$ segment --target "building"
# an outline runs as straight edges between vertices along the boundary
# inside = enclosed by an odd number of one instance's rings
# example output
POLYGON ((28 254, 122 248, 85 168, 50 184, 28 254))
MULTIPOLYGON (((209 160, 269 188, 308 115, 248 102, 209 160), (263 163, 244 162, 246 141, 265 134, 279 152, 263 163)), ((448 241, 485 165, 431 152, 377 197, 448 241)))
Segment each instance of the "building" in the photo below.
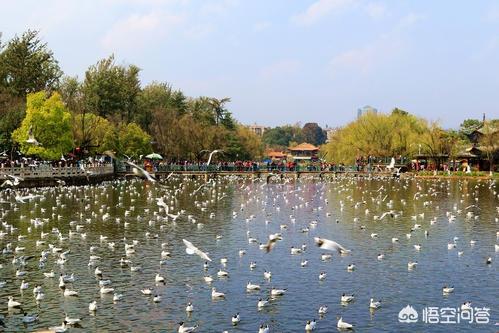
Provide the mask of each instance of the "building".
POLYGON ((302 143, 294 147, 289 147, 288 149, 291 155, 294 160, 316 160, 319 151, 319 147, 317 147, 311 144, 307 143, 302 143))
POLYGON ((278 160, 284 160, 287 158, 287 154, 285 152, 281 151, 271 150, 270 149, 266 151, 265 156, 269 159, 273 161, 278 160))
POLYGON ((326 128, 324 130, 326 133, 326 143, 329 143, 332 139, 336 133, 340 128, 341 127, 328 127, 326 124, 326 128))
POLYGON ((359 118, 363 115, 370 112, 377 114, 378 110, 377 109, 372 107, 372 106, 367 105, 363 107, 358 109, 357 112, 357 118, 359 118))
POLYGON ((257 135, 261 137, 266 130, 269 128, 264 126, 263 126, 255 124, 253 125, 251 125, 247 126, 250 131, 257 135))

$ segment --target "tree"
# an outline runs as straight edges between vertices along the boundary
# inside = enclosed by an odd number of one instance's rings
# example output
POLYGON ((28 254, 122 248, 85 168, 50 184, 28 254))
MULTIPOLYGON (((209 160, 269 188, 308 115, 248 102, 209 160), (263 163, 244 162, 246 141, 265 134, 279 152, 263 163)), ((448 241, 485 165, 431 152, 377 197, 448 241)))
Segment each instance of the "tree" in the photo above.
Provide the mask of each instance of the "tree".
POLYGON ((83 88, 80 82, 77 77, 64 76, 57 91, 61 94, 62 99, 69 111, 75 114, 83 113, 86 111, 83 105, 83 88))
POLYGON ((397 107, 392 110, 392 115, 398 115, 405 116, 409 115, 409 112, 406 111, 398 108, 397 107))
POLYGON ((112 54, 110 57, 100 60, 97 64, 92 66, 86 71, 83 86, 85 105, 88 111, 95 113, 103 117, 129 122, 133 120, 137 109, 137 97, 140 92, 140 83, 138 75, 140 70, 137 66, 129 65, 128 67, 116 65, 114 61, 114 57, 112 54))
POLYGON ((423 149, 425 153, 429 157, 434 160, 437 166, 441 163, 444 158, 445 150, 445 145, 444 141, 445 131, 435 122, 430 124, 428 131, 426 131, 422 137, 422 143, 423 149))
POLYGON ((33 155, 44 159, 55 160, 59 159, 62 155, 68 153, 73 148, 73 138, 71 126, 71 115, 64 105, 60 95, 56 92, 52 93, 49 98, 44 91, 27 95, 27 104, 26 115, 19 128, 12 133, 12 138, 20 147, 21 152, 26 155, 33 155), (36 145, 26 142, 29 137, 30 128, 33 136, 41 145, 36 145))
POLYGON ((373 156, 378 157, 411 156, 416 148, 415 144, 422 143, 423 135, 427 130, 427 125, 425 121, 407 113, 397 111, 390 114, 374 113, 369 112, 364 114, 356 120, 335 132, 332 138, 323 150, 328 160, 340 163, 352 163, 359 157, 364 157, 373 156))
POLYGON ((142 154, 147 154, 152 152, 151 141, 151 136, 141 129, 137 124, 132 122, 127 124, 121 124, 119 128, 119 137, 120 143, 123 148, 123 153, 124 153, 130 156, 138 156, 142 154))
POLYGON ((148 130, 153 120, 153 114, 156 109, 168 109, 174 112, 177 117, 180 117, 187 113, 189 108, 189 104, 187 99, 183 93, 179 90, 173 90, 171 86, 166 83, 153 82, 145 87, 139 94, 137 98, 137 110, 135 117, 136 122, 144 129, 148 130))
POLYGON ((290 142, 295 142, 300 143, 304 142, 304 140, 301 127, 294 125, 286 125, 284 126, 279 126, 265 131, 263 135, 262 140, 264 144, 271 147, 283 149, 287 148, 290 144, 290 142))
POLYGON ((485 153, 489 162, 489 169, 491 176, 494 169, 494 159, 497 157, 499 148, 499 121, 484 121, 482 128, 480 130, 481 134, 482 134, 479 140, 480 147, 485 153))
POLYGON ((25 102, 19 97, 9 94, 5 90, 2 94, 2 90, 0 87, 0 152, 7 151, 7 152, 12 152, 13 144, 11 133, 20 126, 25 114, 25 102))
POLYGON ((463 139, 462 135, 458 131, 454 130, 448 130, 443 132, 441 137, 442 143, 442 153, 449 155, 449 162, 455 166, 457 155, 462 151, 463 151, 468 143, 467 140, 463 139))
POLYGON ((314 145, 318 146, 324 143, 325 143, 327 137, 323 129, 316 123, 307 123, 303 126, 302 131, 303 139, 307 142, 314 145))
POLYGON ((62 73, 52 51, 48 49, 47 44, 42 42, 39 37, 37 31, 27 30, 21 37, 17 36, 10 40, 5 48, 0 54, 0 85, 13 95, 18 96, 24 99, 27 94, 43 90, 50 91, 57 88, 62 73))
POLYGON ((101 153, 107 150, 113 150, 115 147, 115 141, 114 137, 115 133, 115 128, 111 122, 104 118, 91 113, 84 114, 77 114, 72 116, 72 128, 75 145, 80 147, 87 153, 101 153), (85 126, 80 125, 85 123, 85 126))
POLYGON ((216 125, 215 118, 212 111, 213 107, 210 98, 206 97, 201 97, 193 99, 188 101, 188 108, 194 119, 198 122, 206 126, 211 126, 216 125))
POLYGON ((141 129, 137 124, 132 122, 127 124, 123 123, 119 124, 114 130, 107 133, 103 139, 103 148, 109 149, 114 151, 119 155, 127 155, 133 157, 137 157, 148 154, 152 152, 151 141, 151 136, 141 129))
POLYGON ((246 126, 238 125, 236 130, 236 134, 239 139, 238 140, 242 148, 243 153, 242 153, 240 158, 243 158, 249 160, 257 160, 262 158, 264 154, 264 149, 261 137, 249 130, 246 126))
POLYGON ((210 102, 213 108, 213 113, 215 121, 215 123, 217 126, 221 124, 222 120, 227 116, 228 112, 226 108, 225 109, 225 104, 231 101, 231 99, 227 97, 222 99, 212 98, 211 97, 210 102))
POLYGON ((470 134, 475 130, 479 129, 482 125, 481 121, 477 119, 467 119, 463 121, 463 122, 460 126, 459 132, 464 136, 466 136, 470 134))

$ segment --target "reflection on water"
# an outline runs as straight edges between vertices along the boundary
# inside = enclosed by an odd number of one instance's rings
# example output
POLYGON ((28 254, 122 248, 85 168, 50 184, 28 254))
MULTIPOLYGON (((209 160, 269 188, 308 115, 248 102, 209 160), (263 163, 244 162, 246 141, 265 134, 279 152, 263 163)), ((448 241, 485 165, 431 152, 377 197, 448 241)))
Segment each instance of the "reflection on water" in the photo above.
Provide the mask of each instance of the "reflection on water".
MULTIPOLYGON (((494 250, 497 229, 498 186, 489 182, 433 180, 328 180, 303 179, 284 183, 232 179, 219 180, 192 195, 201 183, 193 180, 173 180, 163 187, 139 181, 119 181, 96 186, 29 190, 44 196, 29 203, 2 204, 2 248, 26 247, 15 256, 34 255, 24 268, 30 287, 20 292, 21 278, 16 278, 17 265, 12 264, 14 254, 2 254, 0 279, 7 283, 0 291, 6 331, 27 331, 59 325, 66 315, 82 318, 81 326, 69 331, 108 332, 139 331, 176 332, 179 322, 184 321, 191 326, 198 323, 202 332, 257 332, 259 324, 268 323, 272 332, 303 332, 306 321, 315 318, 319 332, 336 331, 337 316, 354 325, 359 332, 407 332, 422 331, 449 332, 449 324, 400 324, 397 319, 399 311, 409 304, 420 311, 424 306, 457 307, 465 301, 472 301, 474 306, 491 307, 491 325, 454 324, 451 331, 492 331, 498 316, 499 290, 497 256, 494 250), (333 255, 332 260, 321 261, 322 250, 315 246, 313 238, 318 236, 335 240, 353 252, 346 256, 333 255), (113 294, 100 296, 98 280, 94 273, 96 265, 103 271, 103 278, 112 280, 111 286, 124 297, 121 301, 113 302, 113 294), (24 312, 40 314, 40 321, 27 326, 23 324, 21 310, 7 310, 7 298, 10 294, 22 303, 24 312), (44 268, 38 269, 38 259, 42 250, 49 249, 49 244, 69 251, 65 265, 57 265, 58 255, 51 252, 44 268), (187 255, 181 241, 185 238, 210 255, 213 261, 205 272, 202 258, 187 255), (74 274, 76 281, 67 286, 79 292, 79 297, 64 297, 58 286, 59 273, 74 274), (266 242, 270 233, 281 233, 283 238, 269 255, 259 249, 258 242, 266 242), (270 287, 287 288, 286 295, 272 299, 268 307, 258 311, 257 299, 270 297, 270 287), (156 204, 157 197, 163 197, 172 215, 181 214, 174 222, 156 204), (158 304, 139 291, 148 287, 163 298, 158 304), (45 298, 37 305, 32 290, 35 285, 42 285, 45 298), (132 266, 141 266, 141 271, 135 272, 119 264, 122 257, 130 260, 132 266), (211 287, 227 294, 224 300, 211 300, 211 287), (343 293, 356 295, 353 302, 341 305, 340 298, 343 293), (369 311, 369 299, 381 300, 381 309, 369 311), (262 290, 246 292, 248 281, 261 285, 262 290), (125 255, 125 244, 137 243, 134 254, 125 255), (441 293, 444 285, 453 285, 456 291, 446 296, 441 293), (94 315, 88 312, 88 303, 97 300, 98 309, 94 315), (307 248, 301 255, 291 255, 291 246, 307 248), (239 325, 232 327, 231 318, 238 311, 241 317, 239 325), (328 304, 329 312, 319 318, 318 307, 328 304), (42 232, 47 233, 44 245, 35 246, 42 232), (217 278, 220 267, 229 272, 228 278, 217 278), (158 273, 166 279, 164 284, 155 284, 155 277, 158 273), (184 310, 189 301, 193 303, 194 311, 190 315, 184 310), (406 267, 409 261, 418 262, 417 267, 411 271, 406 267), (263 271, 272 271, 271 282, 263 278, 263 271), (215 279, 210 286, 202 278, 209 274, 215 279), (56 278, 46 278, 42 273, 54 270, 56 278), (221 257, 228 257, 227 267, 220 265, 221 257), (457 236, 455 250, 447 248, 457 236), (170 259, 162 258, 162 251, 170 252, 170 259), (101 257, 89 265, 90 255, 101 257), (320 272, 327 272, 325 280, 319 281, 320 272), (348 264, 355 264, 355 271, 347 271, 348 264), (484 263, 489 255, 494 262, 490 265, 484 263), (249 243, 249 237, 258 239, 257 243, 249 243), (377 260, 378 254, 385 254, 384 260, 377 260), (309 260, 306 267, 301 266, 302 260, 309 260), (240 249, 247 250, 245 255, 239 256, 240 249), (256 268, 250 269, 250 262, 256 262, 256 268), (415 243, 422 245, 419 251, 414 248, 415 243), (449 222, 450 214, 456 218, 449 222)), ((3 191, 0 200, 14 202, 15 194, 3 191)))

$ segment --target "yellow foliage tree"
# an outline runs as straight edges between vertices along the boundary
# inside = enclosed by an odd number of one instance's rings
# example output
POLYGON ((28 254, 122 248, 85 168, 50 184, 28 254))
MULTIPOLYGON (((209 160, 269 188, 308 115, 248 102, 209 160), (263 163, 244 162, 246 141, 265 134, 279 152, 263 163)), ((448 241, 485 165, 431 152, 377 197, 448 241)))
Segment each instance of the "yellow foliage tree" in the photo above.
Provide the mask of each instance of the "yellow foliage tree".
POLYGON ((22 153, 29 156, 37 156, 44 159, 53 160, 60 159, 62 155, 70 152, 73 147, 73 136, 71 122, 71 115, 64 105, 60 95, 55 92, 48 97, 45 92, 38 92, 27 95, 27 104, 26 115, 19 128, 12 133, 12 138, 19 146, 22 153))

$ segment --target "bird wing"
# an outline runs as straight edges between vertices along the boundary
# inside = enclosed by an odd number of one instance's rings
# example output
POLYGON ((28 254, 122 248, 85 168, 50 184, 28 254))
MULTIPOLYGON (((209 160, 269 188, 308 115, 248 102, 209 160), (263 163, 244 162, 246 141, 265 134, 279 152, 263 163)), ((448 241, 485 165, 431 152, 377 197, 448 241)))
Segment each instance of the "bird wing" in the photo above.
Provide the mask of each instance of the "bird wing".
POLYGON ((215 150, 210 153, 209 158, 207 162, 207 165, 210 165, 212 157, 215 153, 218 153, 224 151, 220 149, 219 150, 215 150))
POLYGON ((342 253, 347 253, 351 251, 347 249, 338 243, 334 241, 322 238, 316 237, 314 239, 316 243, 319 247, 323 249, 332 251, 336 251, 341 254, 342 253))
POLYGON ((134 163, 129 161, 125 161, 125 163, 139 170, 146 178, 148 180, 152 182, 153 182, 157 181, 145 170, 134 163))
POLYGON ((265 245, 265 249, 268 254, 274 247, 276 242, 277 242, 278 238, 272 238, 270 239, 269 239, 267 243, 265 245))
POLYGON ((381 220, 388 214, 390 213, 388 212, 384 212, 379 219, 380 220, 381 220))
POLYGON ((211 262, 212 261, 208 256, 208 255, 200 250, 190 242, 185 239, 183 239, 183 241, 186 247, 186 253, 191 254, 196 254, 202 258, 206 260, 211 262))
POLYGON ((14 180, 21 181, 25 180, 23 178, 16 176, 8 174, 7 176, 13 179, 14 180))

